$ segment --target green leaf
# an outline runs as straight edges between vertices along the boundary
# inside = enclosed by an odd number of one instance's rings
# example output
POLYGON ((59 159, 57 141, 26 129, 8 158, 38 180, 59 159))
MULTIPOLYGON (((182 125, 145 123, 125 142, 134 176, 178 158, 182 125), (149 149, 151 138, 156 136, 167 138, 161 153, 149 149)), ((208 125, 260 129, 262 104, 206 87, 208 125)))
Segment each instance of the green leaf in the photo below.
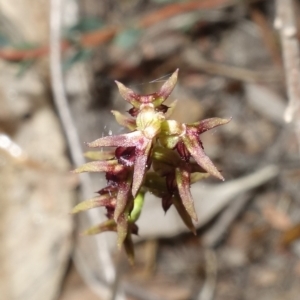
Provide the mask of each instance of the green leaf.
POLYGON ((123 31, 116 36, 113 41, 114 44, 119 47, 123 49, 128 49, 126 50, 133 48, 137 43, 142 33, 142 31, 138 29, 131 28, 123 31))
POLYGON ((83 33, 88 32, 94 31, 103 27, 104 26, 104 22, 101 19, 97 18, 90 17, 88 18, 83 18, 78 21, 78 23, 73 26, 68 30, 69 32, 69 34, 75 34, 72 32, 76 32, 78 31, 83 33))

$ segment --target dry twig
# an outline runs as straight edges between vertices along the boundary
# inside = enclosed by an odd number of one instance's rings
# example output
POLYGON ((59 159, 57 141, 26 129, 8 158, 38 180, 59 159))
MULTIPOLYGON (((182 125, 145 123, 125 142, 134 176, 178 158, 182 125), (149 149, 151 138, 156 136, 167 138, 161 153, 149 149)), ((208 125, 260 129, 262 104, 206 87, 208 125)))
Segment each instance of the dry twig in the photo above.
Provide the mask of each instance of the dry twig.
POLYGON ((297 133, 299 144, 300 142, 300 56, 299 43, 297 39, 297 26, 295 14, 295 9, 293 0, 277 0, 276 4, 277 6, 277 14, 275 22, 275 27, 279 30, 282 47, 286 81, 289 102, 284 115, 286 123, 294 121, 296 128, 296 135, 297 133))
POLYGON ((204 244, 209 247, 215 247, 220 241, 226 233, 229 228, 244 208, 251 198, 250 198, 249 194, 247 194, 239 197, 230 204, 223 213, 218 220, 215 225, 208 229, 204 236, 204 244))
POLYGON ((260 30, 262 37, 263 42, 270 55, 272 59, 275 64, 276 65, 281 68, 282 66, 282 60, 280 54, 280 49, 277 42, 276 37, 274 33, 274 29, 270 27, 270 26, 265 17, 263 13, 256 8, 250 6, 250 13, 252 20, 256 23, 260 30))
MULTIPOLYGON (((51 0, 50 27, 50 65, 52 86, 54 101, 56 107, 65 133, 72 159, 75 165, 79 166, 85 163, 82 153, 82 149, 75 125, 72 117, 67 99, 64 85, 64 81, 61 62, 61 26, 62 0, 51 0)), ((111 257, 106 240, 100 237, 96 237, 99 259, 103 267, 105 279, 108 283, 115 279, 115 272, 111 257)), ((89 275, 92 270, 86 270, 86 265, 84 254, 83 256, 79 248, 76 250, 74 259, 77 267, 94 291, 101 295, 105 293, 103 290, 107 290, 107 287, 106 287, 89 275)), ((81 186, 81 190, 83 198, 88 198, 93 191, 90 179, 86 173, 85 176, 80 176, 81 186)), ((99 221, 99 215, 90 210, 89 219, 99 221)), ((124 299, 121 295, 118 299, 124 299)))
POLYGON ((208 249, 205 250, 205 263, 206 261, 205 269, 206 277, 205 282, 197 298, 199 300, 213 300, 214 298, 215 291, 217 280, 217 258, 216 254, 214 250, 208 248, 208 249))
POLYGON ((248 82, 277 82, 281 80, 281 74, 278 72, 274 72, 274 70, 266 71, 255 71, 237 67, 227 65, 206 60, 199 52, 195 50, 190 48, 191 49, 187 49, 183 55, 185 62, 197 70, 206 72, 206 73, 218 76, 222 76, 236 80, 248 82))

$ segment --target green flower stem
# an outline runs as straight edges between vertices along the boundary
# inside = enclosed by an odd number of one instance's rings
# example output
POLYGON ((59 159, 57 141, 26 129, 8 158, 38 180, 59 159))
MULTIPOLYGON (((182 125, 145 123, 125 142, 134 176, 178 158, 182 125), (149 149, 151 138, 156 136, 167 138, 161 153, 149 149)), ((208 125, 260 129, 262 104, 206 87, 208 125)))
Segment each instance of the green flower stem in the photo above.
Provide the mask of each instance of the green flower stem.
POLYGON ((133 223, 137 221, 141 213, 142 207, 143 209, 144 199, 145 193, 143 192, 139 192, 134 200, 134 206, 129 217, 129 222, 133 223))

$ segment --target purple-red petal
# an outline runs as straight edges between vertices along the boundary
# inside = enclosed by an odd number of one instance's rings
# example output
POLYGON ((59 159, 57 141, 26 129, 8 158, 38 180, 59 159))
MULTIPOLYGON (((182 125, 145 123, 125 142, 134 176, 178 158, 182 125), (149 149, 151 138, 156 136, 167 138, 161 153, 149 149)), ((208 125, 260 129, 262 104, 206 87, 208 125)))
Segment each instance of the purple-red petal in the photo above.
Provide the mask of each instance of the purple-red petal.
POLYGON ((196 221, 198 220, 196 212, 194 207, 194 203, 190 190, 190 175, 188 171, 184 169, 178 168, 176 168, 175 173, 176 181, 178 189, 179 194, 183 204, 186 210, 193 220, 196 221))
POLYGON ((106 172, 117 173, 122 171, 123 169, 124 171, 124 166, 119 164, 117 160, 110 160, 108 161, 95 161, 87 163, 79 167, 72 171, 73 173, 92 172, 106 172))
POLYGON ((74 207, 71 213, 74 214, 79 212, 88 210, 94 208, 104 206, 114 207, 116 204, 116 199, 110 196, 109 194, 105 194, 91 199, 86 200, 80 203, 74 207))
POLYGON ((117 226, 114 220, 110 219, 108 220, 107 220, 102 223, 95 226, 91 227, 82 233, 84 235, 92 235, 108 231, 115 231, 117 230, 117 226))
POLYGON ((117 81, 114 82, 117 84, 120 93, 123 98, 128 102, 135 107, 139 107, 141 103, 140 102, 140 95, 139 95, 121 83, 117 81))
POLYGON ((214 165, 207 155, 204 152, 204 151, 200 145, 198 139, 198 137, 194 135, 185 135, 181 137, 185 145, 192 156, 199 165, 210 174, 224 181, 224 178, 214 165))
POLYGON ((128 202, 129 198, 131 198, 130 190, 131 188, 131 180, 127 180, 127 181, 119 183, 118 186, 118 192, 116 201, 116 205, 114 215, 114 219, 117 223, 120 216, 124 211, 128 202))
POLYGON ((118 236, 117 243, 119 250, 123 244, 124 241, 127 235, 128 231, 128 213, 123 213, 119 216, 117 224, 117 230, 118 236))
POLYGON ((199 134, 203 133, 218 126, 220 126, 226 124, 231 121, 231 117, 230 119, 214 118, 208 118, 210 119, 205 119, 201 121, 190 125, 191 126, 193 126, 197 128, 199 134))
POLYGON ((134 131, 134 132, 124 134, 115 136, 108 136, 100 138, 92 142, 86 144, 88 145, 88 146, 93 148, 96 147, 127 147, 136 146, 141 136, 143 137, 142 133, 138 131, 134 131))
POLYGON ((176 197, 173 197, 172 200, 175 207, 185 225, 196 235, 196 230, 193 223, 191 218, 189 214, 187 212, 185 208, 182 203, 181 199, 176 197))
POLYGON ((142 184, 145 174, 147 167, 148 156, 152 145, 152 141, 145 138, 144 143, 144 144, 141 148, 139 147, 136 148, 136 157, 134 167, 133 180, 132 189, 132 193, 133 197, 135 197, 142 184))
POLYGON ((164 84, 160 89, 157 94, 165 100, 167 99, 172 92, 175 87, 175 86, 177 82, 178 75, 179 69, 176 69, 176 70, 171 76, 164 84))

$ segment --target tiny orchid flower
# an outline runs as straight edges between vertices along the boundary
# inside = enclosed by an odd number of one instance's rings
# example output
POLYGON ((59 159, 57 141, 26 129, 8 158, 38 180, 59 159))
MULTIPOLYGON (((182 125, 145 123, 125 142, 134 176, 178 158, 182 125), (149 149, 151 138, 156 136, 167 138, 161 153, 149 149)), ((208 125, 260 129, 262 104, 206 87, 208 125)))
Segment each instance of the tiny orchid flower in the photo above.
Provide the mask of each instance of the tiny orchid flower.
POLYGON ((152 140, 147 137, 140 131, 136 131, 129 133, 116 136, 110 136, 104 137, 94 141, 95 142, 88 143, 88 146, 92 148, 95 147, 133 147, 135 150, 135 157, 133 175, 132 193, 133 197, 135 197, 142 183, 146 169, 148 157, 152 144, 152 140))
POLYGON ((150 192, 162 199, 162 207, 166 213, 173 204, 185 225, 196 235, 196 231, 193 221, 197 222, 197 215, 194 206, 194 202, 190 189, 190 185, 211 175, 224 181, 224 177, 205 153, 200 135, 205 132, 218 126, 228 123, 230 119, 213 118, 190 124, 181 123, 168 119, 171 112, 174 108, 175 102, 169 106, 162 103, 168 98, 175 87, 178 75, 178 68, 158 91, 151 94, 141 95, 126 87, 121 83, 116 81, 120 94, 132 107, 128 112, 130 116, 124 115, 117 111, 111 111, 118 123, 130 131, 120 135, 103 137, 86 144, 91 148, 101 148, 101 151, 90 151, 85 154, 87 158, 94 160, 74 170, 73 173, 90 172, 105 172, 107 186, 101 189, 96 197, 87 200, 75 206, 71 213, 76 213, 98 207, 105 207, 108 220, 87 230, 83 234, 94 234, 109 231, 115 231, 118 235, 118 247, 124 245, 129 261, 133 264, 134 256, 133 244, 131 235, 139 233, 136 222, 140 215, 143 205, 145 192, 150 192), (114 150, 108 149, 103 152, 102 147, 114 147, 114 150))
POLYGON ((209 130, 221 125, 228 123, 230 119, 211 118, 196 123, 190 124, 181 124, 173 120, 168 120, 164 122, 163 127, 162 133, 160 137, 162 144, 167 148, 172 149, 176 148, 178 152, 182 159, 188 162, 192 156, 199 166, 200 166, 210 174, 224 181, 224 177, 220 173, 209 158, 204 152, 202 143, 200 139, 199 135, 209 130))
MULTIPOLYGON (((224 181, 224 177, 220 173, 209 158, 204 152, 202 143, 199 136, 201 134, 208 130, 212 129, 218 126, 226 124, 230 121, 230 119, 210 118, 212 119, 207 119, 190 125, 186 125, 186 132, 181 136, 181 140, 189 153, 195 160, 198 164, 200 166, 210 174, 224 181)), ((186 153, 185 149, 182 153, 186 153)))

